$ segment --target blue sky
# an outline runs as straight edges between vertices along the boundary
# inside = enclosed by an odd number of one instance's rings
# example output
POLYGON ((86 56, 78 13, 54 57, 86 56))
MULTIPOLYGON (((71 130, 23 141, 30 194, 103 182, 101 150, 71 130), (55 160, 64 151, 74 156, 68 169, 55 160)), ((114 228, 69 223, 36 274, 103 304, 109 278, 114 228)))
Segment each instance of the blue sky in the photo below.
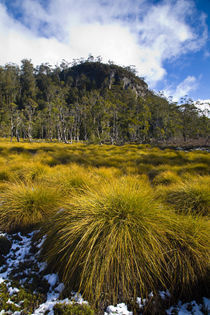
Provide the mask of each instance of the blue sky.
POLYGON ((195 100, 210 100, 210 40, 208 32, 210 27, 210 0, 76 0, 0 0, 0 64, 3 65, 9 62, 19 63, 24 58, 32 59, 34 65, 48 62, 53 65, 58 63, 63 59, 71 62, 74 58, 87 57, 90 53, 96 56, 101 55, 104 62, 111 60, 120 65, 135 65, 139 75, 144 77, 150 88, 156 91, 164 91, 165 95, 172 96, 177 100, 187 95, 195 100))

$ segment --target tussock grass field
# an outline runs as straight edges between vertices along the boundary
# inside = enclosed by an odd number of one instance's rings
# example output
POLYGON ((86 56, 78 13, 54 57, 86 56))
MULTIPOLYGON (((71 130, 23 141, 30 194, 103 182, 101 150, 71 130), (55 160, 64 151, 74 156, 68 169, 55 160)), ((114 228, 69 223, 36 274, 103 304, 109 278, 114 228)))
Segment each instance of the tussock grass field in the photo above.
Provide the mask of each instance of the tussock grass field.
POLYGON ((50 271, 58 273, 65 286, 66 295, 73 290, 80 291, 95 309, 101 309, 110 304, 122 301, 128 303, 135 313, 135 301, 138 296, 145 297, 152 291, 157 295, 159 290, 169 290, 175 299, 181 297, 190 298, 195 289, 202 285, 204 291, 207 286, 209 271, 209 251, 210 169, 210 156, 208 152, 198 150, 189 152, 169 149, 162 150, 148 145, 126 145, 122 146, 50 143, 13 143, 0 139, 0 231, 11 233, 40 229, 40 237, 46 235, 41 250, 41 258, 47 262, 50 271))

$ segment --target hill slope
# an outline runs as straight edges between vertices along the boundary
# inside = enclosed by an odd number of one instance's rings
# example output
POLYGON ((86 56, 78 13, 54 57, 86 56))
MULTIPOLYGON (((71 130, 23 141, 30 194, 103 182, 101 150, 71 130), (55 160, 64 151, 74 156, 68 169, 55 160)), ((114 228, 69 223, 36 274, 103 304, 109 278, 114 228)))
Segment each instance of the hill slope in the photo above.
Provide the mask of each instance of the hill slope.
POLYGON ((14 64, 10 64, 0 67, 0 136, 7 137, 16 137, 19 142, 19 137, 28 138, 31 142, 32 138, 42 138, 50 141, 54 139, 65 142, 80 141, 87 141, 93 143, 104 143, 121 144, 126 142, 145 143, 172 143, 176 145, 183 143, 196 143, 200 145, 207 144, 209 131, 209 118, 199 112, 193 102, 186 100, 186 103, 179 106, 170 102, 165 98, 150 91, 143 78, 139 78, 132 67, 122 67, 112 64, 104 64, 98 61, 88 60, 71 65, 64 62, 59 66, 53 67, 48 64, 42 64, 35 68, 30 60, 23 60, 20 68, 14 64))

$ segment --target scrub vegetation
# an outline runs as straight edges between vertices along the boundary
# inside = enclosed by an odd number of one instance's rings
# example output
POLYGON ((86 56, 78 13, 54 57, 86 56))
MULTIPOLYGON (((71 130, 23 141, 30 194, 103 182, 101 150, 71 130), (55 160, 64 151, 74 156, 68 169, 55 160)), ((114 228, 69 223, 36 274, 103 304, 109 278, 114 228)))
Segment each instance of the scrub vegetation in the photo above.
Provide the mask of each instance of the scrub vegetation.
MULTIPOLYGON (((48 272, 58 273, 60 279, 65 285, 65 297, 73 290, 79 291, 92 307, 74 304, 68 306, 60 304, 53 307, 56 314, 98 314, 109 305, 124 302, 135 312, 137 297, 148 297, 151 291, 156 297, 160 290, 170 290, 173 302, 181 298, 190 299, 198 287, 202 287, 202 293, 197 289, 197 297, 207 295, 209 268, 209 241, 210 177, 209 173, 210 157, 207 151, 196 150, 187 152, 173 149, 162 149, 148 145, 90 145, 79 143, 68 144, 39 142, 29 143, 25 142, 13 143, 1 138, 0 145, 0 232, 5 233, 24 233, 39 229, 38 239, 44 237, 40 247, 40 259, 47 262, 48 272)), ((0 235, 0 266, 11 245, 1 233, 0 235)), ((4 284, 1 284, 0 293, 4 307, 9 307, 6 303, 9 295, 4 284)), ((36 299, 28 293, 28 299, 36 299)))

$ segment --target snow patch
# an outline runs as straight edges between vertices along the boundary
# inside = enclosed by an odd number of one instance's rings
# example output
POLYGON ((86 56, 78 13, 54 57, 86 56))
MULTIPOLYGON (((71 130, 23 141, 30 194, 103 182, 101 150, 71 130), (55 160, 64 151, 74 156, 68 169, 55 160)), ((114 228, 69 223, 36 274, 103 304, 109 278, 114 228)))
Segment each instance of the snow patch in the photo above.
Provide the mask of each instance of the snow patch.
MULTIPOLYGON (((32 283, 33 276, 37 276, 41 277, 43 272, 47 266, 46 262, 39 262, 38 259, 45 237, 44 237, 33 245, 33 236, 40 231, 35 231, 26 235, 19 233, 10 235, 0 232, 0 236, 6 237, 12 244, 10 251, 5 257, 5 264, 0 267, 0 284, 5 283, 11 298, 6 303, 15 305, 20 308, 21 308, 21 301, 17 304, 12 301, 12 296, 18 293, 20 289, 13 287, 10 281, 10 277, 16 272, 16 276, 21 277, 20 284, 24 285, 24 283, 32 283), (32 245, 36 247, 37 251, 36 253, 32 252, 32 245), (24 262, 24 269, 21 267, 24 262)), ((60 282, 57 274, 53 273, 42 276, 49 284, 49 289, 47 293, 45 302, 38 306, 38 308, 34 311, 33 315, 41 315, 48 311, 48 315, 54 315, 53 307, 58 303, 67 304, 79 303, 80 304, 88 304, 88 302, 84 300, 80 294, 73 292, 70 298, 59 300, 60 295, 64 288, 64 284, 60 282)), ((175 311, 179 315, 183 315, 194 314, 198 315, 203 314, 202 309, 205 308, 205 311, 210 311, 210 300, 204 296, 203 300, 203 304, 198 304, 194 301, 182 304, 181 301, 176 305, 169 308, 166 312, 168 315, 172 315, 175 311)), ((108 306, 104 315, 132 315, 133 313, 129 311, 125 303, 120 303, 115 306, 113 305, 108 306)), ((148 295, 148 299, 143 299, 138 297, 136 301, 140 309, 143 311, 145 305, 153 296, 152 292, 148 295)), ((159 291, 160 297, 164 300, 168 297, 170 297, 170 293, 167 291, 159 291)), ((18 311, 14 312, 13 315, 21 315, 21 309, 18 311)), ((0 315, 5 315, 6 311, 0 309, 0 315)))
POLYGON ((55 285, 58 280, 58 275, 54 273, 53 274, 49 274, 44 276, 43 278, 47 280, 50 286, 51 287, 55 286, 55 285))
POLYGON ((106 312, 105 311, 104 315, 117 315, 115 314, 123 315, 133 315, 133 312, 129 312, 127 308, 127 305, 124 303, 119 303, 121 304, 117 304, 117 306, 113 306, 113 305, 108 306, 106 312))
POLYGON ((10 296, 12 296, 14 294, 18 293, 20 290, 17 288, 15 288, 9 287, 8 290, 10 296))
POLYGON ((203 314, 202 310, 201 312, 202 306, 200 303, 199 305, 194 301, 190 301, 192 302, 182 304, 182 303, 183 302, 179 301, 178 305, 172 307, 166 311, 167 315, 173 315, 175 311, 178 315, 188 315, 192 314, 197 315, 203 315, 203 314))
POLYGON ((209 299, 205 297, 203 297, 203 301, 205 309, 209 312, 210 312, 210 299, 209 299))

